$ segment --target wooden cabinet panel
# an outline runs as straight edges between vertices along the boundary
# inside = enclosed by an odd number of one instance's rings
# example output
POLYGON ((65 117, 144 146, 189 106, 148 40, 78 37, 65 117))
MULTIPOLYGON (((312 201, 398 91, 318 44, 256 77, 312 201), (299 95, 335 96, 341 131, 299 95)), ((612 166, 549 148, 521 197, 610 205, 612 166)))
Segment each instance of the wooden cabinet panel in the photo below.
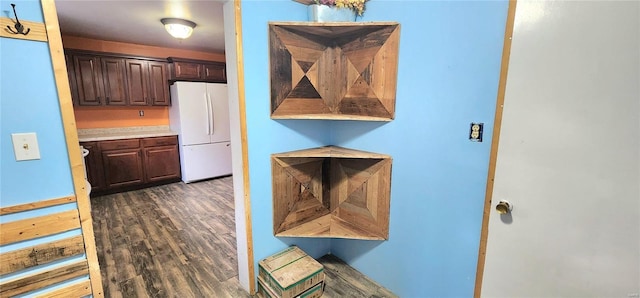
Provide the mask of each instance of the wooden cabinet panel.
POLYGON ((180 179, 180 167, 178 151, 178 145, 171 145, 169 146, 162 146, 146 148, 143 149, 144 155, 145 178, 147 182, 153 182, 170 179, 180 179))
POLYGON ((138 149, 140 146, 140 140, 138 139, 122 139, 124 140, 119 140, 101 141, 100 144, 100 149, 103 151, 113 150, 132 149, 138 149))
POLYGON ((161 137, 145 138, 141 140, 142 146, 145 147, 163 146, 172 145, 177 145, 178 141, 176 136, 170 136, 168 137, 161 137))
POLYGON ((188 81, 216 82, 221 83, 226 82, 226 64, 223 62, 218 62, 197 60, 169 57, 168 59, 170 63, 170 80, 175 81, 179 80, 188 81))
POLYGON ((99 147, 98 142, 83 142, 79 144, 89 151, 89 155, 85 156, 85 163, 87 175, 87 179, 90 183, 92 187, 92 191, 95 192, 103 191, 105 188, 105 183, 103 167, 102 162, 102 155, 99 147))
POLYGON ((126 62, 126 68, 128 77, 127 84, 127 92, 129 97, 129 101, 130 105, 147 105, 148 101, 148 91, 147 72, 148 62, 143 60, 127 59, 126 62))
POLYGON ((91 142, 85 142, 79 143, 90 151, 89 155, 85 158, 88 179, 92 186, 92 195, 98 195, 139 188, 169 182, 179 181, 181 177, 178 141, 177 136, 126 139, 91 142))
POLYGON ((102 151, 106 188, 114 188, 142 184, 144 181, 143 163, 140 150, 128 150, 102 151))
POLYGON ((68 76, 69 84, 71 93, 72 101, 72 102, 74 106, 78 105, 78 96, 77 85, 73 61, 73 57, 71 55, 65 54, 65 59, 68 76))
POLYGON ((168 80, 167 63, 150 61, 148 63, 148 70, 150 102, 152 105, 161 106, 170 106, 170 98, 168 84, 168 80))
POLYGON ((103 88, 101 66, 98 58, 94 56, 84 55, 75 55, 73 56, 78 98, 78 104, 85 106, 95 106, 103 104, 103 88))
POLYGON ((214 64, 204 64, 204 79, 208 81, 217 82, 226 82, 227 78, 226 77, 226 65, 223 63, 218 63, 214 64))
POLYGON ((126 90, 125 59, 119 58, 114 58, 104 57, 101 58, 103 74, 103 82, 105 90, 106 104, 109 105, 128 105, 128 98, 126 90))
POLYGON ((173 62, 175 74, 174 77, 177 79, 200 79, 202 76, 202 64, 182 62, 173 62))

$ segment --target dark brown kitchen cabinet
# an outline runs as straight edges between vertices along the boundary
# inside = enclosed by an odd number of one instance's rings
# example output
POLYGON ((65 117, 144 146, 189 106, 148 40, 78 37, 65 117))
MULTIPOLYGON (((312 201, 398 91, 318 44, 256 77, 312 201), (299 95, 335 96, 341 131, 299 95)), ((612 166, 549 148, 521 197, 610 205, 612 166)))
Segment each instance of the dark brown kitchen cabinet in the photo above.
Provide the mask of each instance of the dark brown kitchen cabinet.
POLYGON ((127 55, 101 53, 85 51, 67 50, 64 55, 67 60, 68 74, 74 105, 83 106, 145 106, 149 105, 160 106, 170 106, 168 65, 166 61, 152 58, 125 56, 127 55))
POLYGON ((74 64, 73 58, 71 55, 65 54, 65 59, 68 76, 72 102, 74 106, 78 105, 77 100, 78 100, 77 85, 74 68, 74 64))
POLYGON ((73 55, 73 61, 74 67, 77 92, 77 103, 82 106, 96 106, 104 104, 104 94, 103 79, 100 62, 100 58, 92 55, 73 55))
POLYGON ((105 185, 104 172, 102 166, 102 155, 99 147, 97 142, 84 142, 80 144, 86 149, 89 150, 89 154, 85 158, 85 163, 86 169, 87 179, 90 183, 92 187, 92 191, 97 192, 103 191, 105 189, 105 185))
POLYGON ((181 177, 178 144, 177 136, 168 136, 166 137, 140 138, 90 142, 82 142, 81 145, 88 149, 90 153, 85 159, 88 179, 92 186, 92 196, 142 188, 149 186, 179 181, 181 177))
POLYGON ((191 81, 214 82, 219 82, 226 83, 226 64, 223 62, 219 62, 195 60, 170 57, 168 59, 169 63, 170 81, 191 81))
POLYGON ((143 156, 145 171, 145 178, 147 182, 153 182, 171 179, 180 179, 180 172, 179 155, 177 141, 176 137, 160 137, 158 138, 151 138, 143 139, 143 156))
POLYGON ((166 63, 161 62, 133 59, 127 59, 126 64, 128 79, 128 93, 130 101, 130 105, 163 105, 167 106, 170 104, 167 75, 167 68, 166 63))
POLYGON ((142 158, 140 149, 131 149, 127 150, 102 151, 102 153, 106 187, 110 188, 122 187, 143 184, 144 178, 142 158))
POLYGON ((103 84, 104 86, 106 105, 128 105, 128 99, 126 90, 125 59, 120 58, 100 57, 103 74, 103 84))
POLYGON ((149 77, 149 84, 150 100, 150 104, 156 106, 170 106, 170 96, 168 86, 168 78, 167 63, 162 62, 148 61, 149 77))

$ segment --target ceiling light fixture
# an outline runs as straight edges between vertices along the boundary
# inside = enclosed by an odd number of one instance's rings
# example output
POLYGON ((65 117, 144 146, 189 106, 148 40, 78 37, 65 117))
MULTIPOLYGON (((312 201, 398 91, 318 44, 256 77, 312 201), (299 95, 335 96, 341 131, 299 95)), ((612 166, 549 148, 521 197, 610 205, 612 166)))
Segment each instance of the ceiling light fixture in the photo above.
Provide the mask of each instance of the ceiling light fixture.
POLYGON ((180 39, 185 39, 189 37, 193 32, 194 27, 196 27, 196 23, 191 21, 178 18, 162 18, 161 21, 168 33, 174 37, 180 39))

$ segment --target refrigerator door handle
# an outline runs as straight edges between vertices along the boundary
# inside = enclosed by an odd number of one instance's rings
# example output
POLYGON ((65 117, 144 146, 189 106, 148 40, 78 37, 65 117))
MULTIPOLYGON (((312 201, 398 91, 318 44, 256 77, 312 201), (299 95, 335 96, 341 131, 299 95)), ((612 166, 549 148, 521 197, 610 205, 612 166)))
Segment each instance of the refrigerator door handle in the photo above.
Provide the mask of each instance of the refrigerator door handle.
POLYGON ((210 124, 211 121, 210 116, 210 103, 208 99, 208 94, 206 93, 204 93, 204 99, 206 107, 207 121, 207 126, 206 131, 207 129, 207 135, 211 135, 210 124))
POLYGON ((210 125, 211 129, 211 134, 213 135, 215 132, 215 125, 214 127, 215 119, 215 107, 212 100, 211 101, 211 97, 209 93, 207 93, 208 98, 209 102, 210 109, 211 115, 210 125))

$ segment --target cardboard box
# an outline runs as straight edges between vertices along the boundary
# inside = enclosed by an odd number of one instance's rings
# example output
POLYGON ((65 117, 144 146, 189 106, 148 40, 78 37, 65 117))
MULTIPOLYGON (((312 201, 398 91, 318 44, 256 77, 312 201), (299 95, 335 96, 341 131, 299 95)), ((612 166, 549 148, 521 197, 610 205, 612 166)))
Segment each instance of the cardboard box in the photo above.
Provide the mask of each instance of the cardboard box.
MULTIPOLYGON (((272 288, 265 284, 265 281, 258 275, 258 296, 262 298, 280 298, 272 288)), ((323 281, 312 287, 306 291, 295 297, 296 298, 318 298, 322 296, 324 291, 324 281, 323 281)))
POLYGON ((294 298, 320 283, 324 281, 324 267, 318 262, 296 246, 292 246, 284 250, 259 262, 259 280, 262 279, 264 285, 272 289, 277 298, 294 298))

